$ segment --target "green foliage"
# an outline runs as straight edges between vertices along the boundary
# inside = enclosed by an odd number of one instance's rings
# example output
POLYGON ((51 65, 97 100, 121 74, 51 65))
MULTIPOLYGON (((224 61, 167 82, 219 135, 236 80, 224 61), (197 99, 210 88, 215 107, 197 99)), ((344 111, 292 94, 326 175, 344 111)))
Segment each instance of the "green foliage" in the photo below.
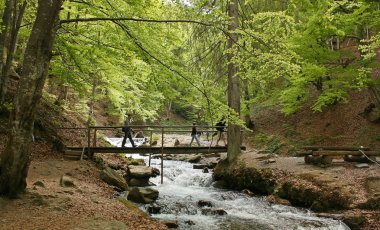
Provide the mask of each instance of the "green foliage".
MULTIPOLYGON (((160 114, 173 111, 187 119, 206 124, 214 124, 223 116, 227 116, 230 122, 244 126, 239 116, 253 113, 255 108, 266 106, 277 106, 284 114, 291 114, 304 106, 306 102, 312 101, 311 110, 320 111, 330 105, 349 101, 349 92, 370 87, 380 87, 380 80, 371 77, 373 68, 377 68, 376 51, 380 46, 380 3, 368 1, 301 0, 273 1, 245 0, 239 7, 239 29, 235 32, 240 36, 233 49, 227 50, 230 17, 225 12, 228 1, 193 0, 190 4, 184 4, 180 1, 148 0, 141 1, 105 0, 89 0, 84 3, 76 1, 65 1, 60 19, 91 18, 112 18, 181 19, 201 21, 214 25, 205 27, 195 23, 171 23, 124 21, 100 21, 63 23, 56 39, 50 74, 52 83, 68 87, 71 94, 75 94, 76 105, 61 104, 65 109, 78 111, 87 117, 89 101, 108 101, 107 114, 123 116, 127 113, 133 113, 138 120, 155 121, 160 114), (234 55, 233 62, 238 68, 242 86, 241 111, 240 115, 229 109, 227 103, 227 57, 230 53, 234 55)), ((21 64, 23 51, 32 27, 26 22, 20 31, 15 63, 21 64)), ((36 1, 28 5, 24 21, 31 22, 35 19, 36 1)))
POLYGON ((256 146, 260 148, 264 148, 265 150, 270 152, 273 153, 277 153, 281 146, 280 140, 276 136, 272 135, 268 135, 264 133, 260 133, 255 135, 252 141, 254 146, 256 146))

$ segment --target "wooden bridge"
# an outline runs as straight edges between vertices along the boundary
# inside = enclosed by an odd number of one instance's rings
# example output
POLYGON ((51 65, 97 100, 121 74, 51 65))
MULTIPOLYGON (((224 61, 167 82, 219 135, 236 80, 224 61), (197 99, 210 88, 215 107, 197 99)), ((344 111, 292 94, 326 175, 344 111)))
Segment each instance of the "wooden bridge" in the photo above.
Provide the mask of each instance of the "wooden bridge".
MULTIPOLYGON (((206 137, 211 139, 208 146, 188 146, 189 142, 184 146, 165 146, 165 135, 170 134, 183 134, 185 133, 190 137, 192 126, 166 126, 144 125, 132 125, 131 127, 134 131, 142 132, 145 136, 149 137, 149 144, 134 148, 99 146, 98 132, 101 131, 106 134, 112 136, 114 131, 121 133, 121 129, 124 126, 92 126, 85 128, 60 128, 63 130, 85 132, 86 141, 82 141, 82 146, 65 146, 65 156, 70 159, 71 158, 82 159, 85 154, 91 159, 95 153, 109 153, 132 154, 149 154, 149 167, 151 160, 151 154, 161 154, 161 184, 163 181, 163 162, 164 154, 195 154, 220 153, 227 152, 227 146, 213 146, 214 138, 215 140, 219 137, 213 138, 212 134, 216 132, 216 126, 197 126, 197 131, 206 134, 211 134, 206 137), (154 146, 152 144, 154 133, 160 133, 160 143, 154 146)), ((244 145, 240 149, 245 150, 244 145)), ((224 136, 227 142, 227 135, 224 136)), ((197 145, 197 142, 192 144, 197 145)))

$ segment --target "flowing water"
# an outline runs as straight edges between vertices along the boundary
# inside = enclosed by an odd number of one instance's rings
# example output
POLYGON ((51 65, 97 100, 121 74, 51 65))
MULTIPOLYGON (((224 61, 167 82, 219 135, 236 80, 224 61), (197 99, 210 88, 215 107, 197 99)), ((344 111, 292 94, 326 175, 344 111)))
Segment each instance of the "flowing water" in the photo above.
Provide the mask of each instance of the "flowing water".
MULTIPOLYGON (((243 193, 219 189, 213 187, 212 173, 204 173, 199 169, 193 169, 193 164, 187 162, 177 161, 170 161, 164 160, 164 183, 160 184, 160 177, 151 178, 151 182, 157 185, 152 188, 159 190, 159 198, 156 202, 157 206, 161 207, 160 214, 152 214, 153 218, 168 220, 174 220, 178 222, 180 229, 185 229, 210 230, 215 229, 222 230, 226 229, 239 230, 290 229, 349 229, 345 224, 340 221, 326 218, 317 217, 309 210, 268 203, 263 198, 257 197, 251 197, 243 193), (198 201, 202 201, 212 202, 212 209, 220 209, 226 211, 227 215, 206 215, 202 214, 202 209, 208 209, 198 207, 198 201)), ((151 166, 161 169, 161 161, 152 159, 151 166)), ((149 205, 145 205, 140 207, 146 211, 149 205)), ((133 158, 143 158, 134 155, 133 158)))

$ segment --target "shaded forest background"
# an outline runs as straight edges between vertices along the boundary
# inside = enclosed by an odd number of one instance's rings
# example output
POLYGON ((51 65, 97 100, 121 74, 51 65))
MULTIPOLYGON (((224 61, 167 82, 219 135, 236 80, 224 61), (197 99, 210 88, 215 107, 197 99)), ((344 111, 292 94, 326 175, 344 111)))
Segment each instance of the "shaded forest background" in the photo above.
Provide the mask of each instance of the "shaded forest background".
MULTIPOLYGON (((302 145, 367 145, 375 148, 380 142, 379 124, 380 120, 379 59, 377 52, 380 42, 380 3, 369 1, 267 0, 203 1, 167 1, 153 0, 135 1, 107 0, 51 1, 51 5, 41 0, 1 0, 2 24, 0 38, 1 67, 0 86, 1 114, 5 121, 9 116, 15 118, 19 110, 13 99, 23 102, 22 97, 34 89, 27 89, 18 83, 33 78, 26 74, 34 71, 33 67, 43 66, 37 73, 46 72, 47 81, 36 86, 42 88, 42 102, 36 111, 37 116, 34 124, 34 114, 28 122, 33 126, 20 127, 20 143, 29 142, 30 132, 34 130, 37 137, 44 135, 58 143, 60 138, 55 129, 65 124, 61 114, 79 114, 79 121, 66 121, 73 125, 120 125, 126 113, 133 113, 138 123, 167 122, 178 116, 189 122, 195 121, 199 124, 214 124, 224 115, 228 114, 230 124, 248 127, 245 136, 253 146, 277 153, 291 154, 302 145), (32 36, 33 26, 39 10, 44 4, 55 9, 59 6, 59 20, 45 20, 54 35, 52 49, 40 65, 33 65, 27 57, 34 57, 27 48, 32 36), (240 79, 239 91, 229 89, 229 66, 235 66, 236 72, 232 75, 240 79), (240 94, 239 111, 235 111, 229 107, 228 94, 240 94), (231 16, 231 5, 236 5, 238 13, 231 16), (232 18, 236 18, 238 27, 231 30, 232 18)), ((3 132, 9 132, 9 126, 2 122, 3 132)), ((30 98, 39 103, 39 95, 30 98)), ((24 152, 29 153, 26 145, 24 152)))

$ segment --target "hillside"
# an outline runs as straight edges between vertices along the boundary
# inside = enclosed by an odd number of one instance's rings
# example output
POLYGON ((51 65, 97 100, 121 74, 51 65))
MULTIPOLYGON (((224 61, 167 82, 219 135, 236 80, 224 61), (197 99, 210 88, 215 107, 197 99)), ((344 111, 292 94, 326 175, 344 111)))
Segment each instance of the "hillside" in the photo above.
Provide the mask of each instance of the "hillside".
POLYGON ((369 106, 374 103, 374 99, 370 93, 366 90, 351 93, 348 103, 340 103, 326 108, 321 112, 312 112, 310 108, 311 103, 306 104, 304 107, 292 115, 286 116, 274 108, 266 108, 258 109, 252 116, 255 126, 252 135, 248 138, 253 147, 260 149, 265 149, 287 155, 292 155, 297 150, 306 145, 335 146, 364 146, 378 149, 380 145, 380 123, 369 121, 366 111, 369 106))

